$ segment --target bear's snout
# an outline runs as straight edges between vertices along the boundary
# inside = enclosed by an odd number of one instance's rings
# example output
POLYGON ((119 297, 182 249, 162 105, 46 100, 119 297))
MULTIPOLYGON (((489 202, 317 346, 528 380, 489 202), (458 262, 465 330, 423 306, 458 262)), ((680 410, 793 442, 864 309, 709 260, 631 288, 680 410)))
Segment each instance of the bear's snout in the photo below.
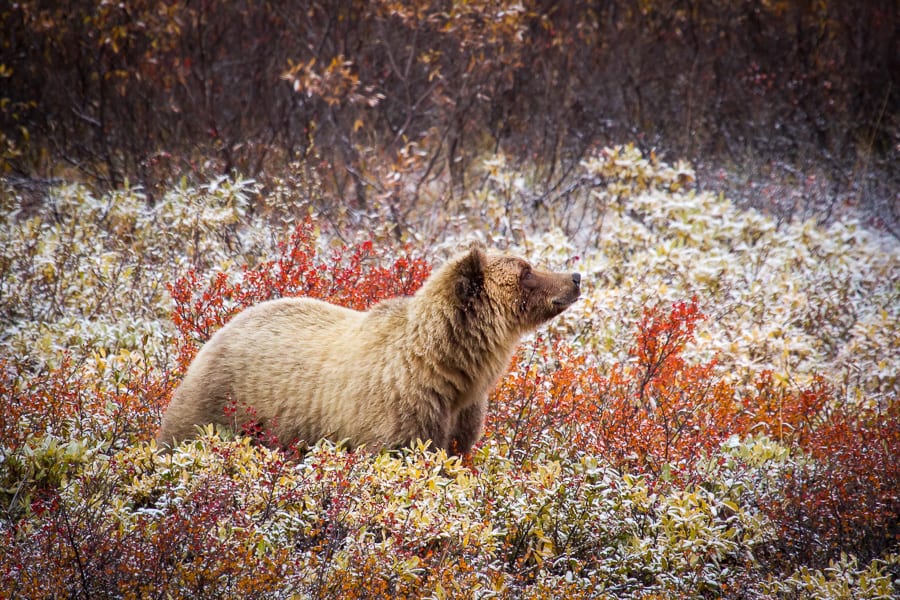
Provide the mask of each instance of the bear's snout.
POLYGON ((555 292, 551 298, 551 305, 555 308, 554 312, 557 314, 576 301, 580 296, 580 287, 581 277, 580 273, 575 272, 568 274, 559 273, 553 276, 556 282, 555 288, 555 292))

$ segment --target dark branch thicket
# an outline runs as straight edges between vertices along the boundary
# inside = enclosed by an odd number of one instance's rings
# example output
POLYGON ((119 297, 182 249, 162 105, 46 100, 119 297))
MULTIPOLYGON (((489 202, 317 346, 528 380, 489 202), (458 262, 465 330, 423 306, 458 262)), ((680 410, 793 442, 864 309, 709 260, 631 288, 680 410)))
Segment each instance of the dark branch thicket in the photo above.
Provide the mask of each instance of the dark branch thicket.
POLYGON ((848 2, 695 0, 628 2, 617 0, 496 2, 357 0, 291 2, 249 0, 238 2, 125 0, 115 3, 22 1, 2 8, 0 122, 0 162, 9 181, 79 177, 108 188, 138 182, 152 191, 178 175, 234 171, 253 176, 277 173, 292 163, 317 171, 328 189, 357 206, 391 197, 382 166, 401 163, 417 176, 410 203, 434 180, 449 181, 444 193, 459 196, 474 186, 473 160, 495 150, 538 168, 539 181, 555 186, 592 146, 627 141, 696 161, 703 176, 740 198, 782 210, 810 209, 823 216, 842 206, 861 205, 868 217, 899 235, 900 210, 897 206, 900 72, 896 4, 891 0, 848 2))

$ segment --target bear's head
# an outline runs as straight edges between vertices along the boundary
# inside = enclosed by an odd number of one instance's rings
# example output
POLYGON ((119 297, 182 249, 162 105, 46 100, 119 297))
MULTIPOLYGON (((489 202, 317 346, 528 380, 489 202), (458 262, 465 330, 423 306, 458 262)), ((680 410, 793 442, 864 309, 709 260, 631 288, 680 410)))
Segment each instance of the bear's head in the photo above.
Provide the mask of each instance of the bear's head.
POLYGON ((473 245, 466 253, 451 263, 455 281, 455 294, 463 311, 473 316, 478 315, 513 334, 521 334, 531 330, 560 314, 580 296, 580 273, 558 273, 537 268, 524 259, 513 256, 490 254, 480 245, 473 245))

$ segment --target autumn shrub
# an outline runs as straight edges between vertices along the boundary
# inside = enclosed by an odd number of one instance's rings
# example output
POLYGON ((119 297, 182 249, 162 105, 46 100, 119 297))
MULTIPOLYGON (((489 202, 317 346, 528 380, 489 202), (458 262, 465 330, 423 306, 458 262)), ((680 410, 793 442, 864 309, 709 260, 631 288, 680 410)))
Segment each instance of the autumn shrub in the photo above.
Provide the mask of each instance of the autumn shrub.
POLYGON ((557 444, 569 444, 610 458, 615 464, 669 479, 681 472, 689 478, 704 455, 715 450, 730 435, 740 430, 741 407, 734 397, 735 389, 714 372, 715 362, 692 366, 682 355, 685 344, 692 339, 695 325, 702 318, 696 300, 675 304, 667 309, 657 306, 648 307, 636 325, 635 342, 629 349, 626 360, 609 366, 593 364, 588 356, 561 345, 557 345, 549 366, 527 349, 519 354, 517 369, 501 383, 493 398, 494 409, 489 418, 488 433, 503 439, 512 452, 541 447, 549 434, 557 444))
POLYGON ((421 597, 435 592, 457 596, 493 592, 509 597, 542 588, 555 577, 567 577, 573 586, 601 585, 625 593, 648 589, 663 593, 715 588, 736 574, 729 565, 750 565, 738 542, 759 537, 758 523, 733 503, 705 492, 667 496, 650 493, 643 479, 627 477, 594 458, 573 456, 539 465, 515 465, 489 450, 476 454, 471 469, 444 455, 419 448, 399 456, 342 451, 323 443, 297 462, 243 440, 222 440, 210 433, 164 457, 144 445, 72 468, 52 507, 17 521, 16 540, 5 556, 0 582, 6 594, 40 595, 41 589, 72 595, 112 592, 128 598, 154 592, 185 596, 213 591, 230 597, 244 594, 307 595, 324 598, 361 597, 421 597), (35 560, 47 552, 51 562, 35 560))
POLYGON ((4 399, 4 409, 0 418, 0 437, 5 447, 15 449, 34 436, 54 436, 60 439, 72 437, 102 440, 114 448, 147 439, 156 430, 162 409, 167 403, 175 382, 168 375, 149 370, 134 362, 127 356, 97 357, 98 370, 77 364, 70 358, 64 357, 60 365, 50 370, 36 374, 31 372, 26 362, 12 360, 0 360, 0 394, 4 399))
POLYGON ((635 341, 625 362, 602 368, 569 349, 556 344, 550 356, 540 356, 540 344, 519 353, 516 366, 493 393, 486 434, 518 463, 536 462, 569 446, 607 458, 616 467, 649 476, 650 486, 689 485, 704 477, 710 460, 718 454, 720 446, 734 436, 764 435, 776 440, 793 459, 780 478, 768 482, 775 491, 756 500, 781 531, 779 551, 802 555, 802 561, 818 564, 846 552, 875 557, 897 544, 896 513, 900 479, 892 457, 897 450, 899 426, 896 399, 884 410, 848 410, 835 395, 834 389, 815 379, 807 388, 791 389, 775 384, 770 373, 761 374, 752 391, 739 389, 715 369, 714 362, 692 366, 681 354, 701 316, 695 301, 677 303, 661 315, 658 307, 648 308, 636 324, 635 341))
POLYGON ((165 283, 172 275, 170 269, 211 268, 239 252, 248 258, 266 251, 265 235, 238 231, 238 223, 248 215, 255 182, 218 180, 202 186, 179 185, 150 206, 143 191, 133 188, 99 196, 83 186, 64 186, 51 192, 43 203, 35 206, 28 197, 4 194, 0 200, 6 217, 0 224, 0 324, 0 364, 0 383, 4 404, 0 424, 4 446, 16 448, 32 435, 83 436, 100 439, 117 448, 152 436, 174 383, 169 364, 174 351, 165 283))
POLYGON ((804 600, 849 600, 862 597, 877 599, 887 599, 895 597, 897 593, 896 576, 900 560, 897 554, 891 554, 882 559, 873 561, 864 567, 852 556, 842 555, 823 569, 810 569, 804 566, 783 579, 770 581, 761 588, 763 592, 779 598, 796 598, 804 600))
POLYGON ((801 447, 805 458, 786 474, 788 478, 781 489, 781 498, 771 500, 770 513, 782 526, 782 551, 798 555, 803 562, 817 564, 825 557, 837 561, 843 552, 868 560, 881 556, 898 544, 900 533, 897 517, 900 511, 900 470, 896 458, 900 449, 900 409, 896 399, 885 411, 869 410, 851 412, 840 406, 830 410, 801 447))
MULTIPOLYGON (((136 598, 158 595, 203 596, 214 590, 235 596, 270 592, 280 586, 278 552, 258 554, 255 547, 259 540, 246 513, 235 510, 235 487, 239 482, 229 477, 208 474, 195 478, 176 504, 156 509, 129 504, 129 496, 118 493, 117 486, 129 487, 131 477, 139 477, 140 462, 120 466, 121 457, 102 458, 69 473, 70 480, 59 489, 54 508, 35 524, 24 518, 16 532, 21 542, 9 549, 3 583, 6 595, 43 598, 47 593, 73 595, 107 595, 136 598)), ((185 483, 171 478, 155 492, 160 497, 185 483)))
MULTIPOLYGON (((25 195, 0 193, 0 205, 5 217, 0 223, 0 344, 11 355, 30 358, 32 368, 53 367, 64 354, 91 362, 94 356, 115 356, 125 353, 150 368, 167 368, 171 328, 168 318, 171 308, 165 285, 179 272, 193 268, 206 270, 255 258, 269 252, 268 233, 250 213, 258 187, 252 180, 217 180, 193 187, 183 182, 151 204, 144 190, 131 188, 100 196, 84 186, 68 185, 51 190, 39 204, 25 195), (260 227, 243 227, 253 221, 260 227)), ((267 225, 278 229, 278 222, 267 225)))
POLYGON ((593 148, 624 138, 640 138, 645 145, 728 166, 737 189, 759 187, 760 193, 743 193, 768 208, 798 211, 808 203, 819 216, 861 203, 898 235, 892 187, 897 185, 895 15, 882 1, 813 4, 777 2, 752 7, 720 0, 686 8, 672 2, 646 2, 637 7, 621 0, 548 2, 544 0, 445 2, 439 0, 311 2, 296 10, 246 0, 224 9, 178 0, 161 8, 154 1, 134 0, 102 5, 82 0, 56 7, 29 0, 3 7, 0 52, 0 172, 13 174, 23 188, 42 188, 55 177, 80 176, 113 189, 137 181, 155 194, 183 174, 201 177, 238 173, 269 177, 294 162, 319 171, 335 196, 362 210, 381 203, 392 205, 395 221, 422 202, 434 206, 478 190, 478 164, 485 150, 503 152, 516 165, 540 164, 533 188, 549 195, 570 185, 566 177, 593 148), (821 183, 793 203, 768 190, 797 188, 817 175, 821 183))
POLYGON ((151 440, 168 397, 198 347, 240 309, 271 297, 307 294, 361 310, 384 297, 415 292, 433 261, 463 241, 452 237, 441 244, 401 243, 387 225, 348 237, 289 194, 266 198, 253 181, 222 179, 197 187, 185 182, 151 204, 139 189, 99 195, 79 185, 56 189, 44 205, 5 195, 0 254, 0 597, 392 597, 755 598, 887 598, 897 596, 898 398, 899 247, 857 223, 782 222, 693 187, 690 166, 667 164, 630 146, 600 150, 579 166, 579 186, 551 229, 531 232, 512 198, 531 184, 506 161, 485 166, 491 181, 447 227, 557 267, 574 263, 583 275, 582 299, 540 332, 526 339, 491 396, 485 439, 466 457, 449 457, 421 446, 397 452, 347 451, 323 442, 300 454, 256 444, 250 437, 212 428, 164 455, 151 440))
POLYGON ((179 351, 181 366, 185 368, 200 345, 237 312, 261 301, 284 296, 307 296, 321 299, 358 310, 364 310, 376 302, 389 297, 412 295, 430 273, 430 266, 422 258, 414 256, 409 247, 401 250, 388 267, 382 265, 370 240, 349 247, 337 246, 325 260, 321 257, 314 223, 309 217, 294 228, 289 240, 278 244, 279 257, 244 269, 233 282, 225 272, 216 273, 207 285, 195 271, 190 271, 168 286, 175 304, 172 319, 180 334, 179 351))
POLYGON ((740 210, 726 198, 688 186, 694 171, 684 163, 670 165, 628 146, 604 149, 584 162, 584 175, 594 181, 585 200, 601 213, 595 217, 591 248, 575 246, 583 270, 596 273, 596 280, 565 318, 578 320, 583 336, 600 361, 610 364, 620 361, 629 346, 630 322, 622 314, 636 318, 646 305, 671 304, 696 296, 710 317, 696 326, 695 341, 685 345, 685 356, 704 363, 714 359, 736 384, 749 385, 767 370, 779 385, 804 387, 825 370, 851 402, 884 403, 899 392, 896 365, 900 359, 900 291, 892 283, 900 273, 899 247, 852 220, 821 227, 809 220, 782 223, 769 214, 740 210))

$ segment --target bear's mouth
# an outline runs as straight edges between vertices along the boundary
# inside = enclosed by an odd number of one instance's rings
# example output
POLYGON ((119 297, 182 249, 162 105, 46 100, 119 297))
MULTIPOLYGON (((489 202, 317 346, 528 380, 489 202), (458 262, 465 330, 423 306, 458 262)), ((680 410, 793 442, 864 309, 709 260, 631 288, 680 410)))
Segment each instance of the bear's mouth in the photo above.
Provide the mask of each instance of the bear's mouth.
POLYGON ((575 290, 575 291, 565 296, 554 298, 551 303, 554 307, 562 309, 566 308, 575 302, 580 296, 580 290, 575 290))
POLYGON ((559 307, 566 307, 570 305, 574 302, 574 299, 554 299, 552 302, 553 305, 559 307))

